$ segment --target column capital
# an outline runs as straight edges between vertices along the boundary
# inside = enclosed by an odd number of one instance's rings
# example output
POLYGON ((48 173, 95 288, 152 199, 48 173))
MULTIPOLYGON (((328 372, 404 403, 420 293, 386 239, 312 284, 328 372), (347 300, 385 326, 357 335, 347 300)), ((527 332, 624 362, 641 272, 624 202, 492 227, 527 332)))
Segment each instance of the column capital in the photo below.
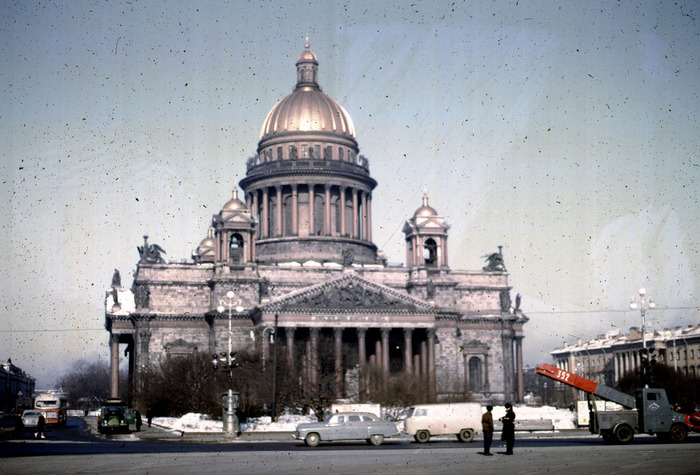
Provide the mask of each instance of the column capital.
POLYGON ((340 327, 335 327, 333 330, 334 335, 336 338, 341 337, 342 337, 344 328, 340 327))
POLYGON ((320 332, 320 328, 315 327, 311 327, 310 329, 309 327, 309 332, 312 337, 316 338, 318 337, 320 332))
POLYGON ((413 330, 412 328, 405 328, 403 329, 404 337, 409 338, 412 336, 413 330))
POLYGON ((381 327, 380 331, 382 338, 389 338, 390 332, 391 332, 391 328, 384 328, 386 327, 382 328, 381 327))
POLYGON ((436 336, 436 329, 434 328, 428 328, 427 330, 427 334, 428 338, 433 338, 433 340, 436 336))
POLYGON ((358 337, 363 338, 365 338, 367 333, 367 328, 356 328, 356 332, 358 337))

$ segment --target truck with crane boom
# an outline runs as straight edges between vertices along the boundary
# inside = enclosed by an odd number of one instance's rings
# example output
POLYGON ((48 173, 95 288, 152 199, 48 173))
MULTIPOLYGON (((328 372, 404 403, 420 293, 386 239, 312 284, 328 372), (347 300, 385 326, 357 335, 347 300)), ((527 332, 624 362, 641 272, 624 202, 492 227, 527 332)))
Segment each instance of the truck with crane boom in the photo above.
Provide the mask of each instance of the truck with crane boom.
POLYGON ((629 443, 633 438, 635 433, 655 434, 662 441, 683 442, 686 438, 689 430, 700 432, 700 413, 684 414, 676 411, 671 407, 664 389, 646 387, 637 389, 636 397, 624 393, 610 387, 547 364, 543 364, 537 367, 537 373, 585 392, 588 397, 590 414, 589 429, 591 433, 601 435, 606 443, 629 443), (622 406, 622 410, 600 411, 594 402, 596 398, 617 403, 622 406))

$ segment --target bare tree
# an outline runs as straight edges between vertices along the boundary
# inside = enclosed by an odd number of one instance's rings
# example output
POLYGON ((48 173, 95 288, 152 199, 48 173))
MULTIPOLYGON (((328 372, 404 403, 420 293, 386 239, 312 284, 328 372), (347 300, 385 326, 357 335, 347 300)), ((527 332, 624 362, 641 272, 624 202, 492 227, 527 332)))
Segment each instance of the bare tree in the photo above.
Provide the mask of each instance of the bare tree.
POLYGON ((203 352, 196 352, 186 355, 168 356, 158 365, 153 365, 142 372, 141 376, 134 386, 134 395, 135 407, 143 411, 150 409, 156 414, 166 416, 180 416, 189 412, 217 415, 221 415, 221 399, 220 394, 227 386, 227 375, 213 370, 211 364, 211 355, 203 352))
MULTIPOLYGON (((687 375, 683 372, 672 368, 662 363, 655 363, 650 367, 649 384, 651 387, 664 388, 671 404, 677 404, 681 405, 683 411, 693 412, 695 407, 700 403, 700 378, 693 375, 687 375)), ((618 383, 618 389, 630 395, 635 395, 636 388, 644 386, 641 368, 637 368, 624 374, 620 379, 618 383)))
MULTIPOLYGON (((86 359, 76 360, 68 371, 62 376, 59 382, 60 386, 68 395, 68 401, 71 408, 84 410, 95 409, 109 396, 110 378, 109 363, 97 360, 92 362, 86 359)), ((120 395, 126 396, 127 379, 126 372, 120 372, 120 395)))

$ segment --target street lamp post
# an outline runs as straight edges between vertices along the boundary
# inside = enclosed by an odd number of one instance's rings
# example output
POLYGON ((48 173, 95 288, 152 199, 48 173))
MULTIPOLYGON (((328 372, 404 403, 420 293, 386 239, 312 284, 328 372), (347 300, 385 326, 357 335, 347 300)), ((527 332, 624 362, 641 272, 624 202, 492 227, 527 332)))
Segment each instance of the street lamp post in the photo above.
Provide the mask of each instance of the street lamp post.
MULTIPOLYGON (((233 406, 233 369, 239 365, 235 362, 234 353, 232 350, 232 310, 235 304, 237 313, 242 313, 243 308, 240 304, 240 300, 234 301, 234 291, 228 291, 226 295, 227 301, 221 299, 219 307, 217 309, 219 313, 223 313, 228 306, 228 352, 222 369, 228 370, 229 376, 229 384, 226 414, 226 419, 227 425, 226 430, 228 435, 234 435, 234 424, 238 427, 238 423, 233 406)), ((214 355, 214 367, 217 368, 218 359, 218 355, 214 355)))
POLYGON ((263 329, 262 334, 263 341, 262 356, 262 364, 263 374, 266 374, 267 343, 266 336, 269 332, 270 344, 273 345, 273 361, 272 384, 272 405, 271 409, 272 413, 271 418, 272 422, 275 422, 276 416, 276 387, 277 365, 278 350, 277 335, 278 316, 276 313, 274 326, 268 326, 263 329))
POLYGON ((275 339, 273 353, 273 364, 272 387, 272 412, 271 421, 274 422, 276 421, 276 384, 277 370, 278 348, 278 336, 277 331, 279 314, 275 314, 275 321, 274 330, 275 339))
POLYGON ((652 297, 646 296, 646 289, 641 287, 638 291, 639 298, 633 297, 629 307, 632 309, 640 308, 641 318, 642 348, 641 353, 643 376, 643 382, 646 388, 648 386, 649 355, 646 346, 646 310, 655 308, 656 305, 652 297))

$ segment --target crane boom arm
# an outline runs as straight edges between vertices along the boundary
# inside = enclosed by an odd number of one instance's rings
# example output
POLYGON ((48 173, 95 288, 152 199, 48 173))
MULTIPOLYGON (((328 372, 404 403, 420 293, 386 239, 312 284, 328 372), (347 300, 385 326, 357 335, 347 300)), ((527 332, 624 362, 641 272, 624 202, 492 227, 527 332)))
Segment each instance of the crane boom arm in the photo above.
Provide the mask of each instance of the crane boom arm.
POLYGON ((632 409, 636 408, 636 402, 634 397, 616 390, 608 386, 603 385, 569 372, 547 364, 543 364, 537 367, 537 373, 594 395, 603 399, 617 403, 627 408, 632 409))

